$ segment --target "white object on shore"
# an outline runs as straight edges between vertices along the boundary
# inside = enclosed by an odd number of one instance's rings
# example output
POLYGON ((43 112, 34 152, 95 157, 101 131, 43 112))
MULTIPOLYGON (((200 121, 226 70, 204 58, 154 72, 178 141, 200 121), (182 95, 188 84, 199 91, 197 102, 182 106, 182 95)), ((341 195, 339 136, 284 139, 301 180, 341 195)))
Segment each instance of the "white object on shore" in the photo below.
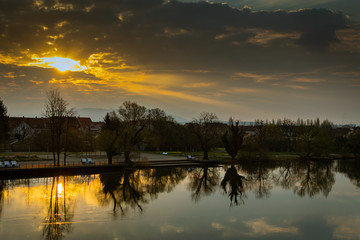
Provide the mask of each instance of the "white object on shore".
POLYGON ((19 167, 19 163, 18 165, 16 161, 11 161, 11 166, 14 167, 19 167))

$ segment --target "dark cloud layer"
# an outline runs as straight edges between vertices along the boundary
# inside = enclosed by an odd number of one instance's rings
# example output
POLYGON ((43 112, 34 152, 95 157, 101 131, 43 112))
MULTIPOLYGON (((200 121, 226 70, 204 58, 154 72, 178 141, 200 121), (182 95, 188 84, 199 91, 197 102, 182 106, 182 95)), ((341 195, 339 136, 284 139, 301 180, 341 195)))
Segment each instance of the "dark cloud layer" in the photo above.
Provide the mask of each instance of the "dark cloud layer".
MULTIPOLYGON (((110 108, 119 98, 145 101, 159 107, 168 106, 190 115, 189 108, 193 111, 205 110, 222 112, 227 118, 236 107, 252 117, 287 115, 306 117, 298 111, 307 112, 309 117, 315 117, 319 108, 325 118, 328 111, 343 115, 337 119, 353 119, 360 114, 353 111, 355 103, 359 100, 358 93, 360 69, 358 64, 360 60, 359 27, 342 12, 330 7, 346 4, 338 0, 331 3, 324 0, 318 5, 305 1, 312 6, 330 6, 327 8, 301 8, 301 0, 294 0, 296 8, 286 7, 284 11, 269 7, 260 8, 267 0, 241 0, 227 4, 203 2, 188 2, 157 0, 0 0, 0 94, 15 106, 17 102, 24 109, 34 101, 41 102, 45 91, 51 86, 61 86, 72 101, 84 107, 92 106, 110 108), (89 69, 82 72, 62 72, 39 65, 36 59, 54 56, 73 59, 89 69), (243 2, 252 2, 258 6, 255 11, 243 6, 243 2), (29 103, 25 102, 22 96, 26 96, 29 103)), ((279 4, 289 1, 272 2, 279 4)), ((353 2, 357 0, 343 0, 353 2)))
POLYGON ((339 41, 335 31, 349 27, 345 14, 324 9, 308 9, 293 11, 252 11, 248 8, 240 9, 224 4, 213 4, 205 2, 187 3, 172 1, 149 0, 95 1, 90 0, 78 1, 44 1, 2 0, 0 4, 0 36, 1 52, 12 51, 29 51, 36 54, 47 52, 69 54, 80 59, 87 59, 92 53, 101 52, 111 52, 116 53, 128 60, 132 64, 138 64, 153 69, 211 68, 217 66, 221 63, 228 66, 237 66, 249 61, 242 56, 254 55, 255 60, 259 59, 258 52, 272 50, 285 44, 289 46, 290 52, 294 49, 299 48, 325 51, 331 44, 339 41), (269 39, 266 45, 251 40, 264 31, 268 31, 268 34, 284 34, 283 38, 269 39), (286 34, 292 34, 297 37, 289 38, 286 34))

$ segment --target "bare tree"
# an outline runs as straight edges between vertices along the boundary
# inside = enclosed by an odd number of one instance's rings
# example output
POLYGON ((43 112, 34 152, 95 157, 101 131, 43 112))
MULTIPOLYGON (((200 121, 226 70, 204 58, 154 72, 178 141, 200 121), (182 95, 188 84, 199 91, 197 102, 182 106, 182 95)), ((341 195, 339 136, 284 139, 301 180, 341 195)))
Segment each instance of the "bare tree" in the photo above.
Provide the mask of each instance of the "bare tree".
POLYGON ((48 120, 48 125, 50 132, 50 143, 52 148, 54 165, 60 165, 60 155, 62 147, 61 137, 64 132, 66 120, 68 117, 73 115, 74 111, 73 109, 69 109, 69 104, 66 100, 62 98, 58 89, 52 89, 46 92, 45 112, 44 115, 48 120))
POLYGON ((140 143, 144 142, 145 136, 144 131, 147 124, 148 117, 147 114, 146 107, 139 105, 135 102, 125 101, 122 106, 120 106, 118 110, 120 122, 120 148, 123 152, 124 150, 125 160, 127 163, 131 162, 130 158, 130 154, 132 150, 133 150, 135 146, 139 146, 140 143))
POLYGON ((214 113, 203 112, 198 119, 194 119, 191 124, 190 127, 193 132, 197 137, 200 142, 201 147, 203 151, 203 158, 204 160, 208 160, 208 152, 218 140, 219 131, 218 118, 214 113))

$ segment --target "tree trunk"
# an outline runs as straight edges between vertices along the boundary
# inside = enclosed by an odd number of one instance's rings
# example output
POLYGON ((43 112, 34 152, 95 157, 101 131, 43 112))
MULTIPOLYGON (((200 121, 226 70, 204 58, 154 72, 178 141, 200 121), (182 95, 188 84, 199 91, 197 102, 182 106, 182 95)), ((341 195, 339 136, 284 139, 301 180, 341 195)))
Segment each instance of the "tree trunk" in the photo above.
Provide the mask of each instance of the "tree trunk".
POLYGON ((125 159, 125 163, 131 163, 130 155, 130 151, 125 151, 124 153, 125 159))
POLYGON ((64 151, 64 166, 66 166, 66 160, 67 148, 68 136, 69 124, 68 122, 69 120, 67 116, 66 121, 66 125, 65 136, 64 151))
POLYGON ((206 149, 204 149, 203 160, 208 160, 208 150, 206 149))
POLYGON ((57 154, 57 166, 60 166, 60 151, 58 151, 57 154))
POLYGON ((107 154, 108 162, 108 164, 112 164, 112 159, 113 155, 109 152, 105 153, 107 154))

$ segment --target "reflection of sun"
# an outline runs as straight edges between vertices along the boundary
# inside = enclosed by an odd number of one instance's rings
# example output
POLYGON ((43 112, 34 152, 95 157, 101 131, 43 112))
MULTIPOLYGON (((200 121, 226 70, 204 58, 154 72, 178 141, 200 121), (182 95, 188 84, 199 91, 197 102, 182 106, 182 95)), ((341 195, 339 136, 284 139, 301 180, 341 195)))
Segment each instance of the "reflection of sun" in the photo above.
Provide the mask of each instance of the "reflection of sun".
POLYGON ((58 183, 58 187, 57 185, 58 189, 58 197, 61 197, 63 193, 63 189, 64 191, 62 184, 63 183, 58 183))
POLYGON ((55 68, 62 72, 67 71, 82 71, 88 69, 84 66, 81 66, 79 62, 69 58, 55 57, 51 57, 46 58, 32 58, 38 61, 35 63, 31 63, 28 65, 33 65, 46 68, 55 68))

